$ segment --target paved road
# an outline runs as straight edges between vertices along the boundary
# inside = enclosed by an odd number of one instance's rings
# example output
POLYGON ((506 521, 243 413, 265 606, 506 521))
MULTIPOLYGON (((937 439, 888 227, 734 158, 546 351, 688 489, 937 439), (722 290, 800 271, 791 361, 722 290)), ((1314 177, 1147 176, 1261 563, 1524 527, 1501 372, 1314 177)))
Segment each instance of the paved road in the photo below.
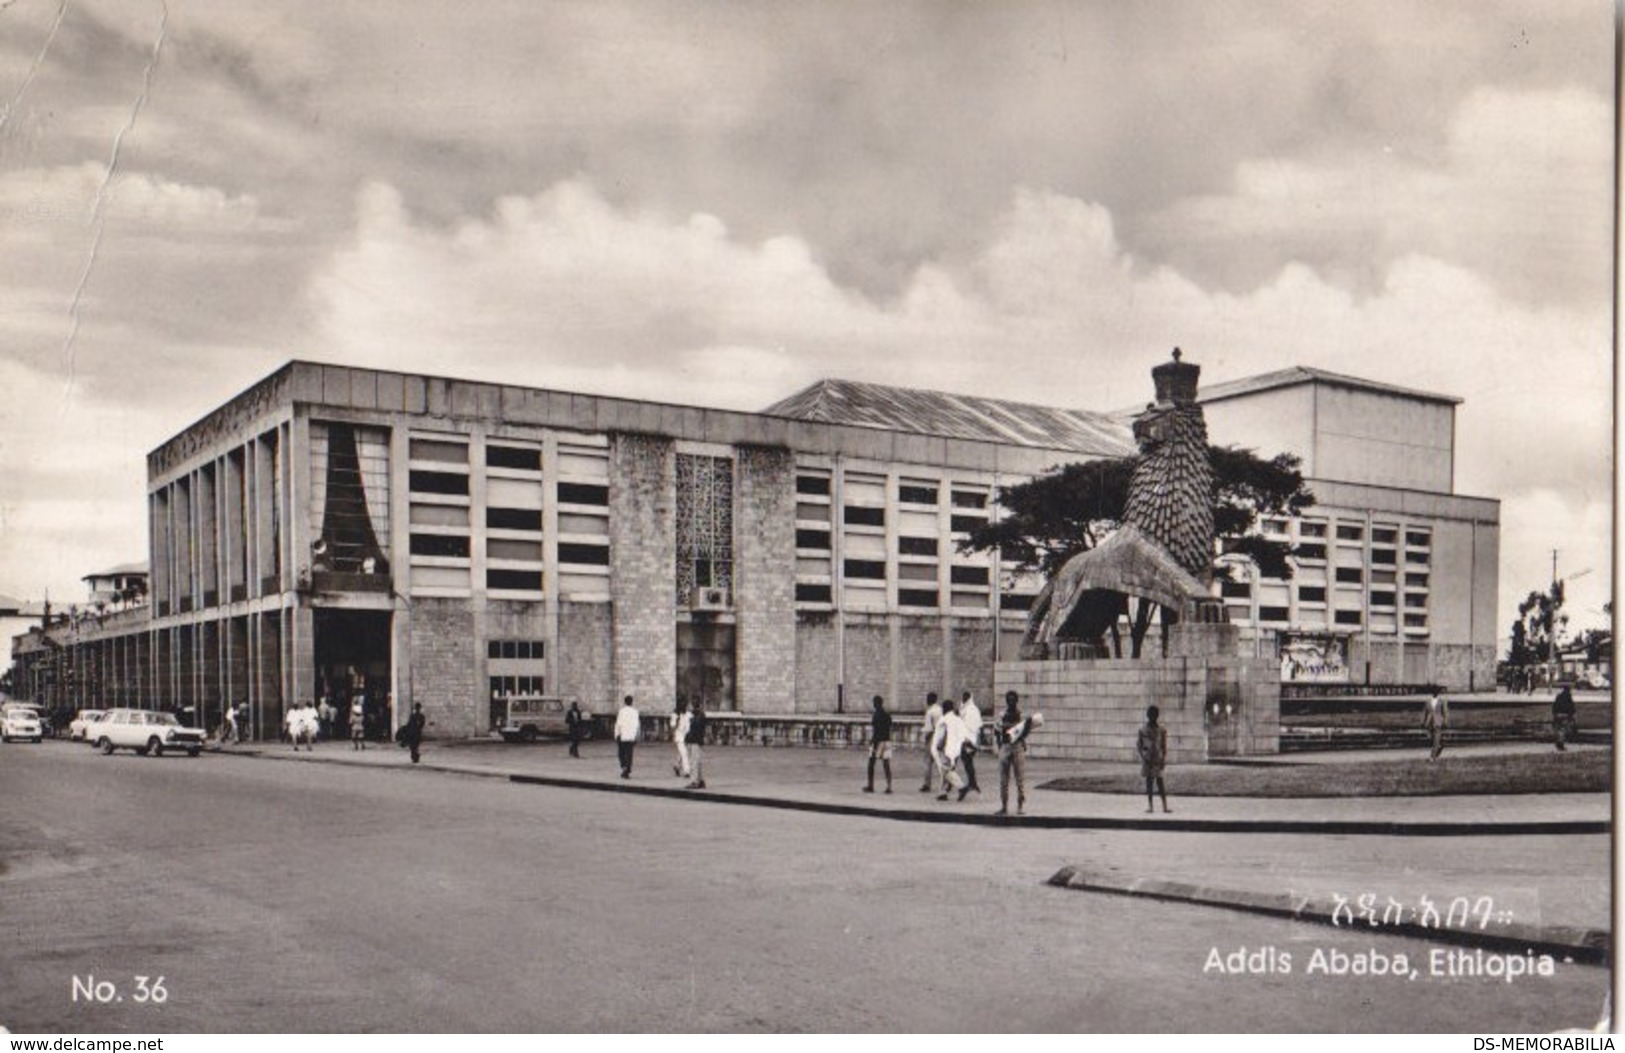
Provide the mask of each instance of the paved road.
MULTIPOLYGON (((1427 976, 1428 944, 1396 937, 1366 936, 1190 906, 1099 897, 1045 886, 1048 876, 1082 855, 1153 867, 1180 835, 948 827, 541 787, 422 770, 297 764, 245 757, 105 758, 78 746, 0 747, 0 1023, 19 1031, 465 1031, 1546 1030, 1595 1022, 1608 980, 1603 969, 1559 964, 1555 978, 1505 981, 1427 976), (1409 955, 1421 980, 1305 974, 1313 949, 1409 955), (1228 976, 1202 971, 1210 953, 1243 947, 1293 955, 1288 975, 1228 976), (118 983, 123 1003, 73 1002, 74 976, 118 983), (134 976, 164 977, 164 1005, 135 1003, 134 976)), ((1317 838, 1272 838, 1280 853, 1315 854, 1317 838)))

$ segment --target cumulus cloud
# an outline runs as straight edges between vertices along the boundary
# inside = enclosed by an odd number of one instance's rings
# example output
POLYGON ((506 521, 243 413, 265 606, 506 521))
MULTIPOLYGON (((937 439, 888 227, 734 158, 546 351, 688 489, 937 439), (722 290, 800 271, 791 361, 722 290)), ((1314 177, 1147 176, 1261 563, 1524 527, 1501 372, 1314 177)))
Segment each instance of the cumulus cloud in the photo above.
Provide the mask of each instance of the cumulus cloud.
MULTIPOLYGON (((1503 551, 1528 554, 1571 543, 1605 565, 1608 473, 1608 316, 1603 307, 1529 306, 1456 263, 1412 253, 1391 261, 1370 295, 1356 295, 1304 263, 1291 263, 1249 294, 1210 291, 1172 267, 1143 267, 1120 245, 1105 206, 1045 191, 1018 190, 990 241, 966 267, 926 262, 895 300, 872 300, 834 282, 808 245, 788 235, 743 242, 713 215, 671 217, 614 207, 583 178, 502 200, 485 217, 445 230, 418 221, 390 187, 376 184, 360 195, 356 241, 332 257, 312 285, 323 349, 340 360, 701 404, 757 408, 824 374, 1105 410, 1143 400, 1148 366, 1180 343, 1214 381, 1299 363, 1465 397, 1458 419, 1458 488, 1503 499, 1510 510, 1544 487, 1562 486, 1565 516, 1507 515, 1503 551), (1570 538, 1569 521, 1591 524, 1570 538)), ((1522 563, 1508 563, 1504 592, 1526 589, 1522 563)))

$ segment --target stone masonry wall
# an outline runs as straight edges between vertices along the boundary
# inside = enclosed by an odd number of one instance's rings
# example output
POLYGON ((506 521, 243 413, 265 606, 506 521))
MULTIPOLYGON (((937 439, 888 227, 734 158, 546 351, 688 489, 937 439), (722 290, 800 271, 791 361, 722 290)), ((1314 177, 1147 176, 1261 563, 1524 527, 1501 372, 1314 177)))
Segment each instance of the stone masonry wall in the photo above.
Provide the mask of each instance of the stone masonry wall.
POLYGON ((834 713, 837 703, 838 673, 834 615, 822 612, 801 612, 797 617, 795 632, 795 702, 797 713, 834 713))
POLYGON ((415 599, 410 610, 410 635, 411 701, 422 705, 431 737, 445 738, 465 737, 485 732, 485 692, 480 681, 479 640, 474 615, 467 599, 440 599, 421 597, 415 599))
POLYGON ((737 688, 739 709, 746 713, 793 713, 796 707, 796 619, 794 589, 795 561, 795 461, 789 450, 781 448, 741 446, 737 448, 738 485, 735 526, 735 581, 737 688))
POLYGON ((620 704, 614 692, 612 651, 613 643, 613 619, 610 604, 561 602, 559 606, 559 627, 557 665, 558 693, 578 700, 587 712, 613 714, 620 704))
POLYGON ((1204 661, 1176 657, 1168 659, 1132 659, 1001 662, 996 669, 996 698, 1013 689, 1020 693, 1024 712, 1043 714, 1047 723, 1029 742, 1033 757, 1133 762, 1136 736, 1148 705, 1158 705, 1167 731, 1171 763, 1201 762, 1212 756, 1273 753, 1279 750, 1279 706, 1278 669, 1272 661, 1252 658, 1222 658, 1204 661))
POLYGON ((613 605, 614 697, 630 694, 647 703, 676 697, 675 560, 675 459, 672 439, 642 434, 616 433, 611 437, 609 478, 611 557, 610 589, 613 605))

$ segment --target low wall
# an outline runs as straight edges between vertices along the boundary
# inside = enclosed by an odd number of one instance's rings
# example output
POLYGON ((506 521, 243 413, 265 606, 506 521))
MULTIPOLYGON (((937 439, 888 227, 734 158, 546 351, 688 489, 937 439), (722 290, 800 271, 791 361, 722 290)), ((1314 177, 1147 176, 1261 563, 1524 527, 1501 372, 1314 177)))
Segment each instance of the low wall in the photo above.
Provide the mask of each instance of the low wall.
MULTIPOLYGON (((792 746, 822 748, 868 748, 871 725, 868 716, 826 715, 762 715, 712 712, 707 715, 707 743, 714 745, 792 746)), ((923 749, 922 717, 912 714, 900 716, 893 714, 892 742, 900 749, 923 749)), ((640 742, 669 742, 671 737, 671 713, 642 713, 640 742)), ((594 736, 603 739, 613 738, 613 716, 594 715, 594 736)), ((984 720, 983 745, 991 743, 989 726, 984 720)))
POLYGON ((1042 713, 1046 724, 1028 740, 1032 757, 1100 761, 1133 761, 1137 731, 1149 705, 1156 704, 1168 733, 1169 763, 1191 763, 1224 757, 1278 753, 1280 730, 1279 667, 1272 660, 1218 655, 1203 657, 1001 662, 995 668, 995 699, 1001 704, 1006 690, 1018 691, 1024 714, 1042 713))

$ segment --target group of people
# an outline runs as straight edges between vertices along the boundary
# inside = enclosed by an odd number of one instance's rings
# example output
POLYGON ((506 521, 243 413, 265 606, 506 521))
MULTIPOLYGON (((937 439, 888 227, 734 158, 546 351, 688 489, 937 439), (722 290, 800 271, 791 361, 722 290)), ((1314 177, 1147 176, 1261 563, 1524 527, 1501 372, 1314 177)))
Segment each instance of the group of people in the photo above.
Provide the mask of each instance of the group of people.
MULTIPOLYGON (((688 700, 680 695, 670 718, 671 739, 675 752, 672 768, 675 776, 687 780, 686 789, 705 789, 704 766, 705 741, 708 728, 708 717, 703 699, 688 700)), ((631 779, 636 746, 642 735, 642 720, 632 695, 626 695, 616 717, 614 731, 621 778, 631 779)), ((574 702, 566 718, 571 740, 571 756, 579 757, 580 728, 584 719, 574 702)))
MULTIPOLYGON (((1449 705, 1439 689, 1434 689, 1424 706, 1421 722, 1430 739, 1429 762, 1436 761, 1442 753, 1445 742, 1445 732, 1449 723, 1449 705)), ((1564 686, 1555 695, 1551 708, 1551 720, 1554 745, 1558 751, 1566 751, 1567 744, 1578 733, 1576 704, 1569 686, 1564 686)))
MULTIPOLYGON (((320 707, 306 697, 289 709, 284 717, 284 732, 296 753, 302 745, 312 753, 317 739, 331 734, 333 708, 324 696, 320 707)), ((412 713, 397 735, 397 741, 403 747, 409 749, 412 763, 420 763, 424 729, 427 723, 420 704, 414 704, 412 713)), ((352 704, 350 725, 352 750, 366 749, 363 701, 358 697, 352 704)))
MULTIPOLYGON (((981 793, 974 760, 981 747, 982 713, 971 692, 965 690, 959 702, 939 700, 937 692, 928 692, 922 724, 922 741, 926 744, 924 777, 919 792, 941 789, 936 800, 947 801, 952 793, 962 802, 969 793, 981 793)), ((1024 811, 1027 797, 1026 770, 1027 738, 1043 721, 1042 715, 1023 716, 1017 691, 1008 691, 1005 697, 1006 707, 993 733, 999 766, 1001 805, 997 815, 1008 815, 1010 783, 1016 782, 1018 814, 1024 811)), ((885 780, 884 793, 893 793, 893 719, 880 695, 872 697, 870 744, 865 792, 875 793, 876 764, 880 764, 885 780)))

